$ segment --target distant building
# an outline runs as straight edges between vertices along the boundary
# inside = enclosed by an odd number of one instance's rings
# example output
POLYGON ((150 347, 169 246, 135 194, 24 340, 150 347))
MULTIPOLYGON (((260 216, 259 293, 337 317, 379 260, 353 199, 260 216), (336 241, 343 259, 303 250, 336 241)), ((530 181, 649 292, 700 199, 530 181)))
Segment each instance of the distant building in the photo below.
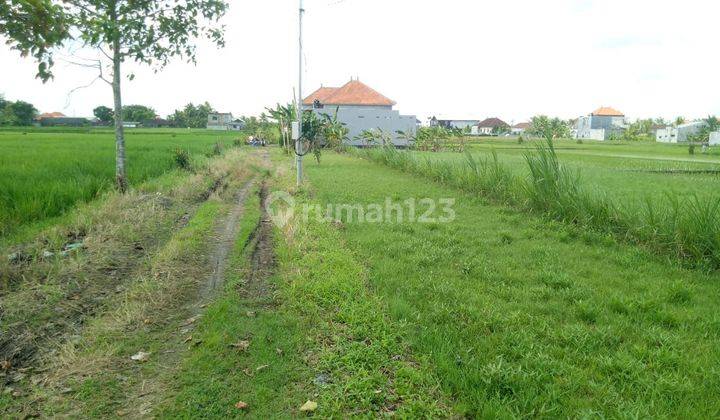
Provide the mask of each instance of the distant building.
POLYGON ((711 132, 709 136, 709 145, 713 146, 716 145, 720 145, 720 131, 714 131, 716 132, 711 132))
POLYGON ((228 129, 230 130, 239 131, 245 128, 245 122, 240 119, 236 119, 228 123, 228 129))
POLYGON ((37 121, 42 121, 43 119, 52 118, 62 118, 66 117, 66 115, 60 112, 52 112, 48 113, 44 113, 40 114, 34 118, 37 121))
POLYGON ((169 121, 165 119, 159 118, 155 118, 150 120, 145 120, 141 122, 142 127, 151 128, 156 128, 171 127, 172 125, 173 124, 169 121))
POLYGON ((140 122, 128 121, 124 121, 123 120, 122 125, 124 128, 137 128, 141 126, 141 124, 140 122))
POLYGON ((450 129, 457 129, 464 130, 478 124, 481 120, 467 119, 437 119, 434 115, 429 122, 429 127, 439 126, 450 129))
POLYGON ((40 126, 46 127, 55 126, 59 126, 78 127, 83 126, 90 125, 90 121, 86 118, 66 117, 48 117, 46 116, 38 121, 40 126))
POLYGON ((656 141, 666 143, 680 143, 688 141, 688 137, 698 133, 706 124, 704 121, 695 121, 679 125, 675 127, 670 126, 656 131, 656 141))
POLYGON ((337 110, 337 119, 348 128, 348 144, 355 145, 361 145, 365 143, 359 137, 363 131, 368 130, 380 129, 389 134, 394 145, 407 145, 407 140, 398 135, 396 131, 415 132, 417 128, 417 118, 413 115, 401 115, 398 110, 393 110, 395 102, 359 81, 351 79, 348 83, 340 87, 321 87, 303 99, 303 108, 312 110, 318 114, 334 115, 337 110))
POLYGON ((522 122, 514 125, 510 128, 510 130, 511 134, 516 135, 521 135, 531 128, 532 124, 529 122, 522 122))
POLYGON ((506 133, 510 128, 509 124, 498 118, 492 117, 494 118, 488 118, 480 122, 472 128, 471 134, 478 135, 496 135, 501 132, 505 131, 506 133))
POLYGON ((234 119, 231 113, 209 113, 208 116, 207 129, 214 130, 229 130, 229 124, 233 122, 234 119))
POLYGON ((582 116, 578 118, 576 127, 575 138, 580 139, 608 140, 614 135, 619 135, 623 133, 626 127, 625 115, 619 111, 610 107, 601 107, 594 111, 589 116, 582 116))

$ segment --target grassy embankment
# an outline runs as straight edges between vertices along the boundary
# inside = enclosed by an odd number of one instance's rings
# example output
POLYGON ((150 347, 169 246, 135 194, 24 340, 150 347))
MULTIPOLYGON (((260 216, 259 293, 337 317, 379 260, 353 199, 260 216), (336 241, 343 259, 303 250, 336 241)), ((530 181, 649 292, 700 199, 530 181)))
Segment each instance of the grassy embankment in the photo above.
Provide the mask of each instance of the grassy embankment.
MULTIPOLYGON (((114 180, 114 133, 109 129, 35 128, 0 130, 0 243, 12 243, 28 237, 44 227, 58 222, 55 218, 64 214, 78 203, 89 202, 112 187, 114 180)), ((206 130, 171 129, 126 129, 127 166, 130 182, 137 185, 169 171, 175 166, 173 159, 175 149, 180 148, 188 151, 196 161, 200 161, 213 152, 214 143, 219 142, 229 147, 234 139, 243 135, 237 132, 214 132, 206 130)))
MULTIPOLYGON (((692 192, 681 195, 676 190, 689 182, 688 178, 679 180, 680 184, 673 187, 671 182, 662 183, 654 182, 659 174, 625 174, 646 187, 646 194, 638 198, 627 191, 622 194, 607 192, 621 181, 609 180, 607 186, 599 187, 596 183, 586 182, 577 162, 565 163, 565 156, 538 142, 532 149, 522 151, 523 168, 517 162, 508 164, 506 158, 491 150, 490 154, 479 155, 473 153, 434 156, 383 149, 364 151, 361 155, 390 166, 423 176, 521 208, 534 210, 558 220, 564 221, 645 245, 661 253, 674 256, 694 266, 715 269, 720 267, 720 197, 710 189, 700 194, 692 192)), ((603 172, 605 178, 611 178, 612 169, 595 169, 595 173, 603 172)))

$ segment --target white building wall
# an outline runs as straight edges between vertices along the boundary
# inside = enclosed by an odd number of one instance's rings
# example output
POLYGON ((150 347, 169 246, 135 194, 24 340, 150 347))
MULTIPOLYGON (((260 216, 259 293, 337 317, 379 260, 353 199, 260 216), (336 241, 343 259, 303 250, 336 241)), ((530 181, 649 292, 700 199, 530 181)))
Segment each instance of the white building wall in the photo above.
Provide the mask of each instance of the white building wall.
MULTIPOLYGON (((337 115, 338 121, 345 124, 348 129, 348 139, 347 144, 356 145, 365 145, 364 141, 355 138, 366 130, 381 129, 390 135, 394 144, 403 146, 407 146, 407 141, 398 135, 396 131, 412 132, 416 132, 417 128, 417 121, 415 115, 401 115, 398 111, 394 110, 389 106, 364 106, 346 105, 336 106, 328 105, 323 108, 317 109, 312 109, 319 114, 326 114, 333 116, 337 110, 337 115)), ((305 106, 304 109, 311 109, 311 106, 305 106)))
POLYGON ((668 127, 664 129, 658 129, 656 132, 656 141, 664 143, 677 143, 677 130, 672 127, 668 127))
POLYGON ((713 146, 716 145, 720 145, 720 131, 714 131, 716 132, 711 132, 709 138, 709 145, 713 146))

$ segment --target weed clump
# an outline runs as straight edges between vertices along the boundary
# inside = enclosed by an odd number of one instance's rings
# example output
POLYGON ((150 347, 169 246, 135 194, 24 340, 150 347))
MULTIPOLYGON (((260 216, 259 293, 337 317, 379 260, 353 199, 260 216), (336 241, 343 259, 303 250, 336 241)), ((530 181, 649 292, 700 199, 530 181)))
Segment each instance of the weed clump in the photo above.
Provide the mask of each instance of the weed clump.
POLYGON ((177 167, 184 170, 191 171, 192 167, 190 155, 188 151, 180 148, 175 148, 173 159, 177 167))
POLYGON ((224 146, 221 142, 217 142, 213 145, 212 156, 221 156, 224 150, 224 146))

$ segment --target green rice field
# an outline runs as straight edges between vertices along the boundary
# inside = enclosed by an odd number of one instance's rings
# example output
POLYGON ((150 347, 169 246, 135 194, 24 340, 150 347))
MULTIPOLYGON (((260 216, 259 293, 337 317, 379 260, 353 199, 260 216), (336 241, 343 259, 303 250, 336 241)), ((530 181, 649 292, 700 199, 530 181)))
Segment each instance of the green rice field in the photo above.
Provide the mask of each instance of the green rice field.
MULTIPOLYGON (((115 150, 113 130, 103 128, 56 128, 21 128, 13 130, 0 130, 0 239, 34 225, 42 224, 63 214, 79 202, 88 202, 113 186, 115 150)), ((139 183, 158 176, 174 168, 173 155, 177 148, 186 149, 194 159, 211 153, 216 142, 231 145, 234 138, 242 137, 238 132, 216 132, 204 130, 180 129, 127 129, 126 134, 127 168, 131 184, 139 183)))

